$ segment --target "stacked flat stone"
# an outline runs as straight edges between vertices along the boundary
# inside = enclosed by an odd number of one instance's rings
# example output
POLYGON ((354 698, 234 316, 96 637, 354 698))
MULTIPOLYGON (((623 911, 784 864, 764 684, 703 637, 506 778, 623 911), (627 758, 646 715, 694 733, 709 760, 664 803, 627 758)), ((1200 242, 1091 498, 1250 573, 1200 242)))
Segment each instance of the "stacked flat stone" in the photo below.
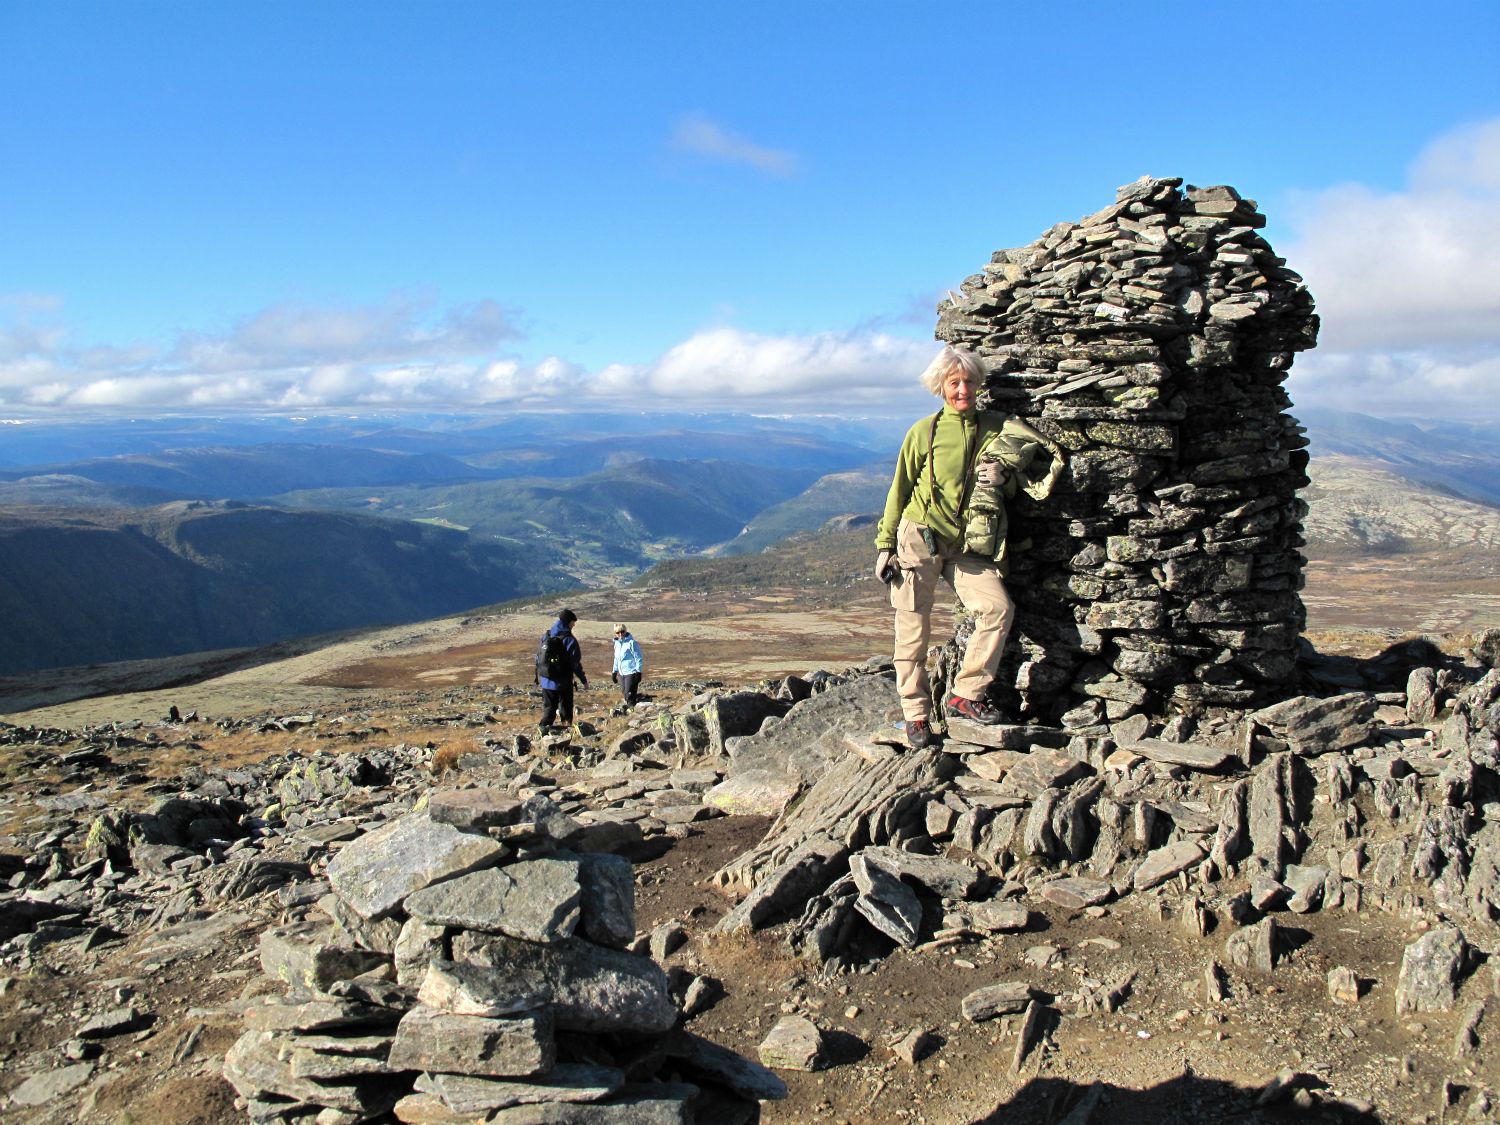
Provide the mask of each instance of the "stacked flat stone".
MULTIPOLYGON (((425 809, 408 813, 344 846, 327 868, 331 893, 320 903, 329 920, 274 928, 261 937, 263 971, 287 986, 285 995, 247 1009, 245 1032, 226 1055, 224 1072, 256 1122, 313 1121, 346 1125, 375 1119, 436 1124, 477 1121, 688 1122, 704 1091, 697 1085, 652 1080, 669 1059, 666 1043, 679 1015, 665 973, 651 958, 626 949, 636 941, 632 865, 617 855, 570 852, 563 846, 578 826, 543 797, 524 802, 489 789, 433 794, 425 809)), ((678 1031, 673 1073, 705 1065, 717 1073, 728 1053, 678 1031)), ((774 1096, 776 1081, 745 1060, 734 1073, 759 1084, 750 1096, 774 1096)), ((721 1085, 710 1092, 718 1109, 755 1104, 721 1085)))
POLYGON ((1029 246, 1001 251, 939 309, 938 338, 977 351, 987 368, 983 405, 1021 416, 1069 451, 1069 470, 1048 502, 1016 504, 1011 534, 1018 549, 1009 584, 1017 600, 1021 654, 1004 672, 1028 709, 1086 734, 1135 711, 1248 705, 1278 696, 1293 679, 1303 623, 1301 532, 1307 442, 1282 385, 1296 352, 1314 346, 1317 328, 1312 297, 1258 231, 1266 219, 1231 187, 1183 188, 1181 180, 1144 178, 1118 189, 1116 203, 1075 223, 1061 222, 1029 246))

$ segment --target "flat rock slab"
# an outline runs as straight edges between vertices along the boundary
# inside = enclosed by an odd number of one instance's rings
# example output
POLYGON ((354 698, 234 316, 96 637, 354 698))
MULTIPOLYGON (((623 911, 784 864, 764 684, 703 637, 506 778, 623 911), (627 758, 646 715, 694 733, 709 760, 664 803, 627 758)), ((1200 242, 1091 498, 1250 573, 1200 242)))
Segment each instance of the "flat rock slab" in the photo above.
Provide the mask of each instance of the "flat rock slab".
POLYGON ((863 849, 860 854, 901 878, 915 883, 941 898, 956 899, 970 899, 985 883, 986 877, 972 865, 940 856, 926 856, 887 846, 873 846, 863 849))
POLYGON ((635 937, 634 866, 623 857, 600 853, 586 853, 579 856, 581 893, 580 902, 580 923, 582 935, 601 945, 624 949, 635 937))
POLYGON ((77 1089, 92 1077, 96 1064, 92 1062, 81 1062, 32 1075, 10 1092, 9 1100, 15 1104, 27 1106, 41 1106, 77 1089))
POLYGON ((1269 973, 1274 969, 1280 944, 1280 929, 1274 918, 1265 918, 1260 922, 1232 934, 1226 942, 1226 954, 1232 963, 1241 968, 1254 970, 1263 973, 1269 973))
POLYGON ((800 779, 793 775, 762 769, 750 769, 738 773, 704 792, 704 803, 732 815, 778 815, 803 788, 800 779))
POLYGON ((987 750, 964 757, 964 764, 972 773, 986 780, 999 782, 1014 768, 1026 759, 1027 755, 1021 752, 1008 750, 987 750))
POLYGON ((577 938, 553 944, 532 943, 502 935, 471 933, 458 934, 453 940, 454 957, 490 969, 497 978, 496 987, 545 992, 558 1028, 565 1030, 653 1034, 669 1030, 676 1021, 677 1013, 663 970, 648 958, 621 950, 597 946, 577 938))
POLYGON ((499 976, 491 969, 464 962, 454 962, 437 958, 429 962, 417 995, 418 1001, 431 1008, 455 1014, 482 1016, 492 1018, 515 1015, 542 1007, 551 1000, 551 989, 542 977, 519 975, 507 978, 499 976))
POLYGON ((423 1073, 415 1080, 414 1089, 436 1096, 450 1112, 463 1115, 480 1115, 517 1105, 600 1101, 619 1091, 626 1084, 623 1072, 613 1067, 560 1063, 547 1072, 521 1081, 442 1073, 423 1073))
POLYGON ((387 957, 337 941, 333 927, 304 923, 290 926, 270 928, 262 933, 259 945, 259 959, 263 972, 272 979, 282 982, 301 994, 326 993, 334 983, 356 977, 386 962, 387 957))
POLYGON ((75 1030, 75 1036, 82 1039, 97 1039, 110 1037, 141 1029, 150 1021, 150 1016, 132 1006, 126 1006, 105 1011, 94 1016, 75 1030))
POLYGON ((964 1018, 972 1022, 980 1022, 1003 1015, 1015 1014, 1025 1011, 1034 996, 1031 987, 1023 982, 1006 982, 983 987, 968 994, 961 1002, 961 1011, 964 1018))
POLYGON ((726 738, 724 745, 732 761, 731 778, 755 769, 790 776, 801 786, 812 784, 846 752, 844 735, 863 737, 901 718, 901 709, 894 679, 882 675, 856 676, 794 705, 779 722, 758 728, 758 733, 726 738))
POLYGON ((680 1062, 690 1077, 702 1077, 728 1088, 739 1096, 756 1101, 779 1100, 787 1097, 788 1089, 784 1082, 765 1066, 693 1033, 678 1030, 666 1043, 668 1055, 680 1062))
POLYGON ((379 1029, 394 1025, 401 1016, 401 1012, 355 999, 341 998, 316 1000, 300 1004, 289 1004, 280 1001, 252 1006, 245 1010, 245 1025, 249 1030, 271 1032, 317 1032, 379 1029))
POLYGON ((1025 752, 1037 747, 1060 748, 1067 745, 1070 737, 1068 733, 1056 728, 1031 725, 1003 724, 989 726, 951 715, 946 721, 947 737, 956 741, 989 748, 1025 752))
POLYGON ((1178 874, 1197 866, 1207 854, 1202 845, 1192 840, 1183 840, 1158 849, 1148 854, 1136 871, 1133 878, 1134 889, 1138 891, 1146 890, 1164 883, 1178 874))
POLYGON ((388 1059, 390 1070, 425 1070, 445 1073, 504 1077, 536 1075, 551 1068, 555 1060, 552 1017, 546 1009, 510 1019, 451 1014, 424 1006, 412 1009, 401 1020, 388 1059))
POLYGON ((390 1073, 386 1060, 394 1036, 370 1036, 336 1040, 331 1037, 295 1037, 288 1057, 292 1076, 297 1078, 328 1082, 341 1082, 390 1073))
POLYGON ((1238 761, 1238 757, 1229 751, 1197 743, 1176 743, 1154 738, 1144 738, 1121 745, 1121 749, 1144 757, 1161 764, 1179 766, 1206 772, 1220 771, 1238 761))
POLYGON ((396 909, 411 894, 431 884, 498 863, 506 854, 505 846, 483 835, 463 832, 451 825, 436 823, 424 811, 406 815, 347 844, 329 863, 326 875, 337 896, 364 919, 375 919, 396 909))
POLYGON ((921 905, 914 892, 893 872, 861 852, 850 858, 850 870, 860 894, 855 904, 856 910, 876 929, 908 949, 916 944, 923 914, 921 905))
POLYGON ((719 782, 721 775, 718 771, 710 769, 684 769, 673 770, 669 776, 669 783, 673 789, 682 790, 695 793, 703 793, 719 782))
POLYGON ((489 1125, 692 1125, 696 1120, 689 1107, 700 1091, 697 1087, 683 1083, 628 1084, 615 1095, 601 1102, 554 1105, 517 1106, 498 1111, 486 1119, 489 1125))
POLYGON ((284 1034, 251 1029, 246 1032, 226 1051, 222 1075, 241 1096, 252 1101, 294 1101, 327 1107, 362 1120, 378 1116, 391 1108, 400 1097, 400 1086, 387 1074, 366 1075, 345 1083, 326 1083, 293 1074, 292 1057, 295 1053, 284 1034))
POLYGON ((1000 795, 1021 795, 1032 799, 1048 788, 1063 788, 1072 782, 1093 772, 1089 764, 1059 750, 1038 748, 1009 770, 1001 784, 1000 795))
POLYGON ((1038 893, 1046 901, 1066 909, 1078 910, 1109 901, 1114 892, 1110 884, 1102 881, 1076 876, 1070 876, 1044 884, 1038 893))
POLYGON ((848 859, 848 849, 824 836, 814 836, 800 845, 716 925, 716 931, 737 932, 760 929, 801 911, 808 899, 824 890, 841 872, 848 859))
POLYGON ((1331 869, 1322 865, 1293 865, 1286 866, 1283 876, 1283 881, 1292 894, 1286 906, 1294 913, 1308 913, 1319 909, 1324 902, 1331 869))
POLYGON ((419 890, 406 898, 404 908, 412 916, 430 924, 499 933, 534 942, 555 942, 571 937, 579 924, 581 911, 580 862, 566 859, 535 859, 469 873, 419 890))
POLYGON ((826 1066, 826 1045, 822 1031, 806 1016, 788 1015, 779 1020, 759 1046, 758 1053, 763 1064, 770 1068, 810 1071, 826 1066))
POLYGON ((909 749, 904 738, 893 734, 877 733, 873 735, 860 736, 847 734, 842 736, 844 747, 864 760, 874 763, 882 762, 898 756, 909 749))
POLYGON ((433 821, 472 831, 482 831, 490 827, 502 827, 517 823, 521 818, 522 801, 499 790, 485 788, 434 791, 428 798, 428 815, 433 821))
POLYGON ((1252 713, 1250 718, 1283 738, 1294 753, 1312 755, 1354 748, 1367 742, 1379 731, 1375 716, 1379 704, 1374 696, 1362 691, 1328 698, 1297 697, 1252 713))
POLYGON ((914 1028, 890 1047, 892 1055, 907 1065, 914 1065, 929 1054, 938 1044, 938 1040, 927 1030, 920 1028, 914 1028))
POLYGON ((263 923, 246 914, 229 911, 222 911, 204 918, 177 924, 161 930, 145 939, 138 952, 138 958, 142 963, 172 959, 199 950, 222 945, 230 935, 241 929, 258 931, 263 923))
POLYGON ((1030 910, 1018 903, 991 901, 971 904, 965 908, 972 928, 983 933, 1008 932, 1020 932, 1028 928, 1031 918, 1030 910))

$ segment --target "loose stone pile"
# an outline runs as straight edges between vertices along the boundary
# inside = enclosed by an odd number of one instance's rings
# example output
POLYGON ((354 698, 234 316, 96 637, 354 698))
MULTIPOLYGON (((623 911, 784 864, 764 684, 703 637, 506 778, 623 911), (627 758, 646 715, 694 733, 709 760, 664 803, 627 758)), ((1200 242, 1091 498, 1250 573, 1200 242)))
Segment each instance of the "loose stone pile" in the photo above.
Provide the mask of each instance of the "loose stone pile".
POLYGON ((1010 587, 1019 604, 1020 660, 1004 670, 1029 712, 1087 733, 1101 733, 1105 722, 1167 702, 1180 711, 1259 702, 1293 682, 1302 625, 1300 531, 1306 506, 1295 494, 1306 482, 1306 440, 1282 388, 1295 352, 1314 346, 1317 324, 1310 294, 1258 232, 1265 217, 1230 187, 1182 188, 1182 180, 1144 178, 1118 189, 1116 203, 1075 223, 1062 222, 1028 246, 1000 251, 939 310, 938 338, 976 350, 989 372, 981 401, 1030 421, 1069 451, 1069 470, 1045 505, 1019 504, 1011 524, 1015 558, 1010 587))
MULTIPOLYGON (((893 947, 939 948, 1029 929, 1042 910, 1092 910, 1134 895, 1149 894, 1203 935, 1216 923, 1231 932, 1222 956, 1236 966, 1270 971, 1285 949, 1274 915, 1336 908, 1431 912, 1451 922, 1437 948, 1410 953, 1413 964, 1437 967, 1403 973, 1399 1004, 1452 1006, 1454 986, 1475 946, 1493 951, 1500 912, 1500 676, 1488 635, 1469 664, 1411 668, 1405 690, 1293 697, 1255 711, 1156 721, 1138 714, 1110 723, 1101 736, 1039 725, 986 727, 953 718, 940 746, 912 752, 876 718, 842 728, 843 757, 831 761, 783 811, 764 840, 718 872, 721 885, 747 893, 718 925, 724 932, 751 931, 783 923, 791 949, 834 968, 856 968, 893 947)), ((737 741, 738 754, 765 770, 780 733, 775 728, 737 741)), ((856 687, 847 683, 830 692, 822 707, 856 687)), ((1082 993, 1074 1001, 1086 1011, 1100 1001, 1082 993)), ((884 676, 868 676, 892 696, 895 689, 884 676)))
POLYGON ((756 1099, 785 1093, 776 1079, 749 1062, 688 1034, 667 1038, 680 1017, 664 971, 648 956, 626 949, 635 942, 633 866, 618 855, 566 851, 562 841, 577 835, 577 825, 544 796, 522 801, 492 788, 434 793, 423 810, 413 811, 345 846, 327 867, 330 892, 319 904, 330 920, 269 929, 261 936, 261 965, 268 975, 288 985, 285 996, 246 1011, 247 1030, 226 1055, 224 1075, 245 1100, 251 1121, 359 1122, 393 1113, 398 1120, 425 1123, 491 1121, 681 1122, 711 1106, 714 1119, 740 1120, 755 1113, 756 1099))
MULTIPOLYGON (((1493 1056, 1500 995, 1475 977, 1500 951, 1500 633, 1488 634, 1462 662, 1415 643, 1345 670, 1361 690, 1291 695, 1257 708, 1103 718, 1103 734, 1044 723, 986 728, 954 720, 939 747, 907 749, 888 660, 738 691, 707 691, 672 712, 655 703, 631 713, 612 738, 584 728, 547 740, 546 753, 580 767, 555 780, 523 736, 465 739, 472 750, 452 763, 466 789, 433 789, 433 750, 409 746, 284 755, 244 769, 193 769, 144 813, 109 806, 110 761, 176 728, 67 732, 0 727, 0 740, 61 763, 73 792, 36 798, 48 820, 25 838, 0 902, 0 959, 17 970, 83 957, 145 928, 163 931, 141 951, 148 965, 166 943, 255 933, 262 969, 286 994, 267 1001, 247 987, 242 1034, 223 1066, 253 1119, 351 1122, 388 1114, 405 1121, 741 1121, 784 1089, 774 1075, 680 1026, 720 995, 700 959, 714 944, 672 922, 636 935, 630 863, 615 854, 689 835, 704 817, 749 810, 777 815, 764 839, 720 870, 719 883, 744 895, 717 927, 724 932, 776 931, 827 983, 892 956, 964 958, 976 970, 1073 916, 1144 915, 1202 943, 1201 993, 1205 1011, 1223 1013, 1322 954, 1299 949, 1295 917, 1320 911, 1385 911, 1429 927, 1393 969, 1353 960, 1327 971, 1328 1003, 1369 1008, 1374 976, 1383 1015, 1461 1010, 1453 1064, 1474 1121, 1500 1104, 1484 1069, 1493 1056), (667 975, 658 967, 686 937, 688 956, 667 975)), ((955 1003, 954 1019, 1011 1021, 1017 1069, 1071 1026, 1137 1004, 1129 964, 1075 978, 1073 952, 1038 943, 955 1003)), ((151 1010, 116 989, 82 1005, 65 1066, 24 1059, 14 1105, 58 1105, 99 1072, 98 1049, 149 1024, 151 1010)), ((760 1048, 767 1065, 798 1069, 836 1064, 824 1011, 791 1007, 760 1048)), ((1291 1070, 1260 1095, 1317 1100, 1291 1070)), ((913 1060, 935 1045, 915 1028, 898 1053, 913 1060)), ((483 710, 450 716, 460 730, 488 726, 483 710)), ((309 715, 304 734, 334 722, 309 715)))

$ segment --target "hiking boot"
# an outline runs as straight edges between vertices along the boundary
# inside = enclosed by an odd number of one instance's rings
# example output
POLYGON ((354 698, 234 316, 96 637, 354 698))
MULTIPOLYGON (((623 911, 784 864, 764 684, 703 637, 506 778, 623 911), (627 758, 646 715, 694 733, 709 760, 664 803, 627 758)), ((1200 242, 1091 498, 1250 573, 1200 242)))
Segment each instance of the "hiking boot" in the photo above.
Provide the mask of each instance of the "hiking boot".
POLYGON ((962 717, 983 725, 997 725, 1006 721, 1005 715, 1000 711, 986 702, 967 699, 957 695, 952 695, 947 699, 946 710, 950 716, 962 717))
POLYGON ((904 722, 904 731, 909 745, 914 749, 921 749, 933 744, 936 739, 927 721, 922 720, 904 722))

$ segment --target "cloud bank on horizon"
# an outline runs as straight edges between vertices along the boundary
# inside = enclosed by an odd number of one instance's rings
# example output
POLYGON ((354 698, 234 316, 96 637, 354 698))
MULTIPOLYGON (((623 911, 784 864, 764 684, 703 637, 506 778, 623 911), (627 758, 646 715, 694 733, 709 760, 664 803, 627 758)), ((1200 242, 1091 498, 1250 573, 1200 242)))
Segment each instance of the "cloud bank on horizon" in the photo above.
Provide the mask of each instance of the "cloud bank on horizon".
MULTIPOLYGON (((222 330, 186 329, 169 341, 72 342, 64 297, 45 293, 0 294, 0 411, 25 414, 202 410, 303 411, 319 409, 513 409, 581 405, 594 409, 757 409, 907 413, 924 398, 914 379, 935 349, 924 322, 908 315, 874 313, 862 325, 831 325, 819 331, 774 334, 728 323, 709 324, 665 346, 650 363, 609 362, 591 367, 561 353, 523 360, 523 345, 539 345, 522 292, 446 305, 431 296, 397 293, 375 304, 281 303, 249 313, 222 330)), ((1453 129, 1416 154, 1403 189, 1383 192, 1354 182, 1297 193, 1278 250, 1306 279, 1324 323, 1319 348, 1298 358, 1289 384, 1296 404, 1351 409, 1378 415, 1478 419, 1500 416, 1500 118, 1453 129)), ((753 141, 700 113, 678 117, 667 146, 681 156, 784 180, 803 175, 798 153, 753 141)))
POLYGON ((1500 118, 1455 129, 1432 142, 1412 163, 1404 190, 1382 193, 1354 183, 1301 194, 1290 218, 1296 237, 1277 249, 1303 277, 1316 300, 1322 324, 1318 348, 1297 358, 1290 382, 1296 403, 1341 408, 1369 414, 1489 420, 1500 418, 1500 118))

